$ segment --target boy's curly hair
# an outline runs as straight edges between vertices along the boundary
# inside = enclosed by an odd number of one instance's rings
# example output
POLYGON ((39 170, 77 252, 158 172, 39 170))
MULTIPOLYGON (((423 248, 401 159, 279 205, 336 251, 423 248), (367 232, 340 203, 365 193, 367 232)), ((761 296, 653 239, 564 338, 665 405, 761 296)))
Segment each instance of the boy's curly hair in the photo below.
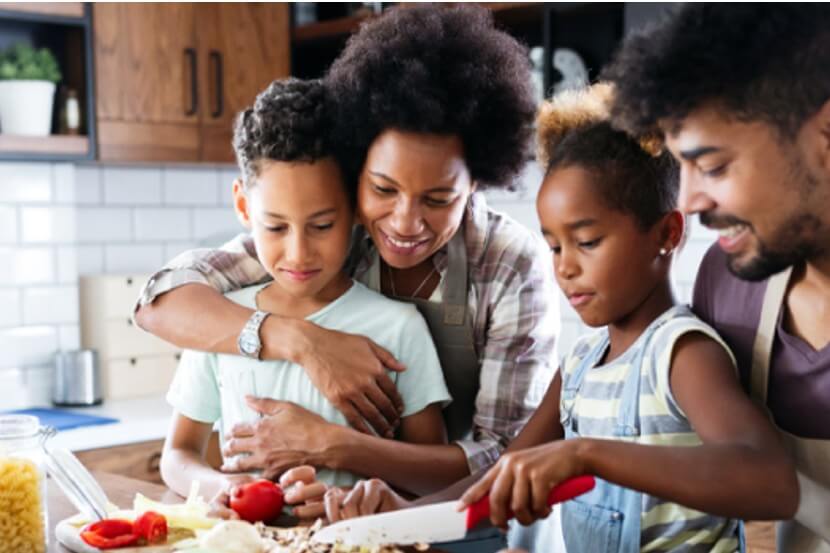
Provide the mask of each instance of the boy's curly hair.
POLYGON ((817 111, 830 97, 830 5, 821 3, 685 4, 663 21, 628 37, 612 63, 604 70, 602 78, 616 84, 618 93, 611 113, 615 123, 629 131, 638 132, 656 127, 659 122, 677 122, 697 108, 710 103, 743 121, 765 121, 791 139, 806 119, 817 111))
POLYGON ((654 134, 635 137, 612 127, 610 119, 610 108, 614 93, 613 87, 607 83, 599 83, 587 88, 562 92, 541 106, 537 118, 538 159, 545 169, 546 175, 555 169, 573 166, 584 168, 594 175, 593 183, 602 199, 609 207, 634 216, 643 230, 649 229, 663 216, 676 207, 678 188, 678 168, 671 156, 662 146, 662 141, 654 134))
POLYGON ((266 89, 257 96, 254 105, 241 112, 237 117, 234 130, 233 144, 238 164, 243 176, 245 186, 251 186, 261 170, 263 161, 306 162, 310 163, 332 155, 331 142, 331 115, 324 84, 319 80, 302 80, 294 78, 274 80, 266 89))
POLYGON ((463 144, 466 163, 473 179, 482 187, 491 186, 510 187, 527 158, 535 107, 531 85, 529 56, 526 49, 508 34, 495 28, 490 10, 475 6, 446 7, 428 5, 394 8, 366 24, 347 42, 345 49, 332 65, 326 79, 336 101, 335 134, 338 149, 343 148, 342 158, 349 166, 349 174, 358 175, 370 145, 381 131, 392 128, 406 131, 458 135, 463 144))

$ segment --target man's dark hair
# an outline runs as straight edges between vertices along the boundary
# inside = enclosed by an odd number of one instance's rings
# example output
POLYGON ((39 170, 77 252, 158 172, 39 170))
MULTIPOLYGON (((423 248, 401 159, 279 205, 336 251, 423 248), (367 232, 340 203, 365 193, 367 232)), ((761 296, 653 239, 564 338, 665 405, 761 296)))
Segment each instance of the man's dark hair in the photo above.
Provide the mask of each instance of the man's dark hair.
POLYGON ((495 28, 490 10, 474 6, 447 7, 427 5, 392 9, 379 18, 364 25, 348 42, 344 50, 331 66, 327 79, 336 108, 335 125, 336 144, 350 175, 358 175, 372 141, 386 129, 428 133, 458 135, 463 144, 465 160, 472 177, 481 186, 510 187, 529 156, 529 144, 535 107, 531 85, 528 51, 508 34, 495 28))
POLYGON ((654 129, 660 121, 678 122, 696 108, 710 103, 742 121, 760 120, 769 123, 784 136, 792 138, 805 121, 830 99, 830 5, 821 3, 685 4, 663 21, 628 37, 612 63, 603 73, 602 78, 613 82, 618 89, 612 113, 615 124, 636 133, 654 129))
MULTIPOLYGON (((264 161, 303 162, 310 163, 332 155, 331 140, 331 112, 325 87, 321 80, 302 80, 294 78, 274 80, 265 90, 258 95, 253 106, 240 113, 235 122, 233 144, 238 164, 243 176, 245 186, 250 186, 259 174, 264 161)), ((353 186, 347 186, 350 200, 354 194, 353 186)))

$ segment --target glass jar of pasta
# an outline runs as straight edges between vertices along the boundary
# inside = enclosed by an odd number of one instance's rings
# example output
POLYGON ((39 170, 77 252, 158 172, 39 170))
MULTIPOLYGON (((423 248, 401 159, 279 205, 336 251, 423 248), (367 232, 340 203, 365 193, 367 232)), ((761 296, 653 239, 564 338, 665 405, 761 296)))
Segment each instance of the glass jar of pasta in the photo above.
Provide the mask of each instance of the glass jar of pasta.
POLYGON ((48 539, 46 475, 42 444, 54 431, 40 426, 38 417, 24 415, 0 415, 0 553, 45 553, 48 539))

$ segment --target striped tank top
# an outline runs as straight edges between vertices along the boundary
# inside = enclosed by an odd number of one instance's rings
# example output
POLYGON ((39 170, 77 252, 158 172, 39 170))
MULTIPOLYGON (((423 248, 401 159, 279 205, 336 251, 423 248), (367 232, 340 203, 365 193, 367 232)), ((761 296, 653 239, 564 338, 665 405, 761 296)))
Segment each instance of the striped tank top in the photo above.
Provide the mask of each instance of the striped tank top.
MULTIPOLYGON (((579 394, 571 400, 562 399, 560 412, 566 413, 571 404, 576 429, 581 436, 606 439, 624 439, 633 443, 664 446, 696 446, 702 443, 672 394, 669 380, 673 346, 685 333, 698 332, 710 337, 724 347, 734 362, 732 353, 713 328, 696 317, 687 306, 681 305, 667 310, 652 325, 661 325, 645 345, 642 336, 622 355, 608 364, 596 366, 587 372, 579 394), (640 370, 640 394, 639 407, 641 431, 638 437, 623 438, 613 435, 614 428, 626 377, 631 370, 640 370), (642 367, 631 366, 639 350, 646 347, 642 367)), ((733 552, 739 550, 739 521, 711 515, 643 493, 641 521, 641 552, 733 552)), ((578 339, 561 364, 563 389, 581 361, 596 347, 600 347, 607 330, 603 329, 578 339)))

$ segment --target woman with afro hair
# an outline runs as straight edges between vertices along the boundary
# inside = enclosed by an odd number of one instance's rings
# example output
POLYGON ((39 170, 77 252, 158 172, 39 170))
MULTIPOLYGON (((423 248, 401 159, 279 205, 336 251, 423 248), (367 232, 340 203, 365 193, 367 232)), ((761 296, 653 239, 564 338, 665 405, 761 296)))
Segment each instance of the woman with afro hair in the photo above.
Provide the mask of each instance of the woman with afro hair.
MULTIPOLYGON (((338 428, 320 422, 298 406, 268 401, 254 402, 265 416, 252 436, 240 433, 229 444, 231 454, 250 453, 234 470, 262 469, 270 477, 302 463, 352 470, 387 481, 396 488, 418 495, 432 492, 491 465, 529 419, 551 379, 555 337, 559 323, 548 252, 542 240, 514 220, 487 207, 481 190, 489 187, 511 189, 528 158, 535 109, 527 50, 509 35, 495 28, 490 10, 473 6, 445 7, 432 5, 393 9, 365 24, 350 40, 324 80, 333 101, 333 144, 349 182, 357 184, 358 217, 348 269, 357 280, 391 297, 417 304, 430 325, 453 402, 444 412, 451 444, 440 446, 405 444, 392 440, 402 406, 385 369, 406 370, 390 354, 366 338, 325 330, 305 321, 268 316, 259 330, 262 358, 290 359, 305 367, 314 383, 346 416, 353 428, 338 428)), ((249 252, 250 236, 241 236, 219 250, 186 253, 147 281, 135 315, 140 326, 182 347, 237 354, 237 338, 253 312, 233 306, 221 293, 267 279, 267 272, 249 252)))

